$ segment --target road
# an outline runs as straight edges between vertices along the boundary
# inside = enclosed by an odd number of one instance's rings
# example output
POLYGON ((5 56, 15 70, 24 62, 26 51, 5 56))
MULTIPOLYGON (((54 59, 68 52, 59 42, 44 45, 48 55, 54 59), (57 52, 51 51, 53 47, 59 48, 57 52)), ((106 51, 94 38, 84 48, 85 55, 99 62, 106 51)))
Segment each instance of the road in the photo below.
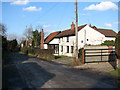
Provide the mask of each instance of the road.
POLYGON ((118 87, 116 80, 116 79, 108 75, 101 74, 93 72, 89 70, 81 70, 73 69, 72 66, 67 66, 55 63, 55 62, 48 61, 39 59, 39 58, 32 57, 25 55, 24 55, 17 53, 12 53, 7 57, 9 57, 8 60, 12 62, 4 66, 3 69, 3 88, 114 88, 118 87))

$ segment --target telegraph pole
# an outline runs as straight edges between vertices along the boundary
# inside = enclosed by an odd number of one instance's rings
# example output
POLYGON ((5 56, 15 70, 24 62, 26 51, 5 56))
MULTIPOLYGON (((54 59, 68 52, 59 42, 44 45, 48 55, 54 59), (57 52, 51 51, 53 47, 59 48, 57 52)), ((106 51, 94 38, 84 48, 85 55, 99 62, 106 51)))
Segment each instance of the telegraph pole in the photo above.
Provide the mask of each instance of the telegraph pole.
POLYGON ((76 25, 75 29, 76 41, 76 63, 78 64, 79 63, 78 56, 78 21, 77 8, 77 0, 75 0, 75 21, 76 25))
POLYGON ((26 47, 27 45, 27 24, 26 26, 26 47))

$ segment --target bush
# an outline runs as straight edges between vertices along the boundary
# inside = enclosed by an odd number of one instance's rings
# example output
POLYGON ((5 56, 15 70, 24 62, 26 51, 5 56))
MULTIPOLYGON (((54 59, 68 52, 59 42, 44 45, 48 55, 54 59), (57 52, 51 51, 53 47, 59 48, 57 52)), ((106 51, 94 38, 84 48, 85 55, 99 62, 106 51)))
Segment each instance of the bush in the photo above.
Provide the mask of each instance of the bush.
POLYGON ((120 58, 120 31, 119 31, 116 37, 115 44, 115 48, 117 56, 119 56, 120 58))
POLYGON ((107 41, 103 41, 105 42, 100 45, 102 45, 113 46, 115 45, 115 43, 112 39, 112 41, 108 40, 107 41))
POLYGON ((3 36, 2 37, 2 62, 3 66, 6 60, 6 58, 8 54, 8 50, 7 46, 8 48, 8 43, 7 39, 3 36))
POLYGON ((34 52, 36 56, 42 59, 51 60, 53 60, 54 59, 54 55, 52 54, 54 54, 54 50, 52 49, 34 49, 34 52))
POLYGON ((29 49, 28 47, 28 54, 33 55, 35 55, 34 50, 31 46, 29 49))
POLYGON ((28 54, 28 51, 26 46, 25 45, 22 49, 21 47, 21 52, 24 54, 28 54))
POLYGON ((18 44, 17 45, 17 40, 15 38, 14 40, 8 41, 8 49, 10 52, 14 52, 19 51, 17 46, 18 44))
POLYGON ((79 49, 79 53, 78 56, 81 60, 82 58, 82 52, 83 48, 79 49))

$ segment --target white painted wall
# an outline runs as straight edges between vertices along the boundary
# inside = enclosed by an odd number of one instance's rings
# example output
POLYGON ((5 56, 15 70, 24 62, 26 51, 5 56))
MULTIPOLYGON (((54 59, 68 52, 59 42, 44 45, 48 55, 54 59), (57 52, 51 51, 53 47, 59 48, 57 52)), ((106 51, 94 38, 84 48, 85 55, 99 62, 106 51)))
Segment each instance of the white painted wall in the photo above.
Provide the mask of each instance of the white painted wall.
POLYGON ((59 38, 54 38, 53 40, 48 43, 50 44, 59 44, 59 38))
POLYGON ((106 37, 105 36, 104 41, 108 40, 112 40, 115 41, 115 37, 106 37))
POLYGON ((85 44, 96 45, 101 45, 99 44, 103 43, 105 36, 99 32, 95 30, 92 28, 91 29, 88 25, 86 26, 78 32, 78 47, 80 48, 84 47, 85 44), (83 42, 84 43, 81 42, 82 40, 83 42), (88 38, 88 42, 87 40, 88 38), (86 34, 85 35, 85 33, 86 33, 86 34))
POLYGON ((44 44, 44 49, 48 49, 48 45, 46 44, 44 44))
POLYGON ((23 47, 24 46, 22 42, 21 47, 23 47))
MULTIPOLYGON (((67 42, 67 37, 60 38, 59 49, 59 55, 72 56, 74 56, 74 53, 71 53, 71 46, 74 46, 75 47, 75 36, 69 36, 69 42, 67 42), (69 53, 67 53, 67 46, 69 46, 69 53), (63 52, 61 52, 61 46, 63 46, 63 52)), ((74 48, 74 49, 75 49, 76 48, 74 48)))

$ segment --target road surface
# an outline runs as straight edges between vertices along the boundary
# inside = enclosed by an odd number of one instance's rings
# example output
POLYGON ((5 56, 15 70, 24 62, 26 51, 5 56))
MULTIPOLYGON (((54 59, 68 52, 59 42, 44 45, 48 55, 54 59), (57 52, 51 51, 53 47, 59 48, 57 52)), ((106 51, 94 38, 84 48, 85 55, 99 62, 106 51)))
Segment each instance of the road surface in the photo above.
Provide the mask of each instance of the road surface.
POLYGON ((100 74, 96 72, 96 73, 89 70, 80 70, 74 69, 70 66, 67 66, 55 63, 55 62, 48 61, 39 59, 39 58, 32 57, 25 55, 24 55, 17 53, 10 53, 8 57, 8 59, 10 62, 10 63, 4 66, 3 69, 3 88, 114 88, 118 87, 118 85, 115 78, 111 77, 112 76, 100 74))

